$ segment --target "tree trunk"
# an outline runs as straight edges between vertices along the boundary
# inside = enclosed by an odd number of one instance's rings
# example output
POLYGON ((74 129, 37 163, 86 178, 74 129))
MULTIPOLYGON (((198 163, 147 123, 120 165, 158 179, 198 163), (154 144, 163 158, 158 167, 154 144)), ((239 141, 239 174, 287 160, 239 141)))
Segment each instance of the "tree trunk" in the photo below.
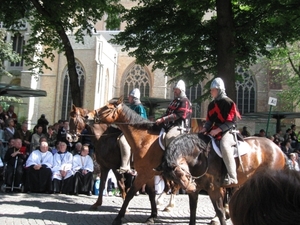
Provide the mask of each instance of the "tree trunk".
POLYGON ((217 76, 222 78, 224 80, 227 94, 233 101, 236 101, 235 74, 235 63, 234 40, 234 33, 235 35, 233 23, 232 7, 231 0, 217 0, 217 19, 218 29, 217 52, 217 76))
POLYGON ((68 72, 70 80, 71 95, 72 95, 73 104, 77 106, 78 107, 82 107, 81 91, 79 86, 78 79, 78 75, 76 70, 76 66, 74 52, 72 48, 71 44, 67 35, 63 28, 61 29, 57 29, 57 31, 62 40, 62 42, 64 46, 66 58, 67 58, 68 72))

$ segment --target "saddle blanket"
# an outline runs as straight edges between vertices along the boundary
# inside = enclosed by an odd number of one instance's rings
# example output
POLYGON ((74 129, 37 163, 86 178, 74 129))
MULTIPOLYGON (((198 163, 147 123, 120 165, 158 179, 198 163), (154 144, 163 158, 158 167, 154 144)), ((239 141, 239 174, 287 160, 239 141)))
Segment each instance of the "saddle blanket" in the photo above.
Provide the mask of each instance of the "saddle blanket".
MULTIPOLYGON (((247 154, 250 149, 251 149, 249 144, 247 142, 243 141, 238 141, 238 148, 236 147, 234 147, 234 157, 242 156, 243 155, 247 154)), ((214 151, 216 152, 218 156, 222 158, 222 154, 219 148, 216 143, 214 138, 211 136, 210 136, 212 143, 214 151)))

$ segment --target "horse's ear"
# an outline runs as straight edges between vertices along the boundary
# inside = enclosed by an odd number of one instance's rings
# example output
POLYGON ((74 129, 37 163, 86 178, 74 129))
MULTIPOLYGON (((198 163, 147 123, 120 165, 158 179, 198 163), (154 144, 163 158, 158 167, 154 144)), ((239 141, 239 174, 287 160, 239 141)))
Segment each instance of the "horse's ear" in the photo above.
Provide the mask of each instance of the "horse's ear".
POLYGON ((118 99, 117 104, 118 105, 122 103, 123 103, 124 97, 123 95, 118 99))
POLYGON ((76 107, 73 103, 72 105, 73 111, 76 111, 76 107))

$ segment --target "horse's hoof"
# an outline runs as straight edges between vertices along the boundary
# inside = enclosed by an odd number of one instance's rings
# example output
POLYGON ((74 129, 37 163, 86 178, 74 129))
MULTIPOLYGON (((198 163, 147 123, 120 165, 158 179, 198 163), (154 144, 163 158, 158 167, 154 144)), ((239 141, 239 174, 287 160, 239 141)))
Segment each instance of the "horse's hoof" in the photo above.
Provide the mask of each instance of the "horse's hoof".
POLYGON ((114 219, 113 223, 111 224, 114 225, 121 225, 122 224, 122 220, 120 219, 116 219, 118 218, 114 219))
POLYGON ((155 222, 154 217, 149 217, 146 221, 145 223, 150 224, 155 224, 155 222))
POLYGON ((216 216, 211 220, 210 225, 220 225, 220 221, 218 217, 216 216))
POLYGON ((98 207, 97 209, 97 206, 92 205, 89 209, 91 211, 97 211, 98 207))
POLYGON ((171 209, 168 207, 167 207, 162 211, 167 212, 171 212, 171 209))

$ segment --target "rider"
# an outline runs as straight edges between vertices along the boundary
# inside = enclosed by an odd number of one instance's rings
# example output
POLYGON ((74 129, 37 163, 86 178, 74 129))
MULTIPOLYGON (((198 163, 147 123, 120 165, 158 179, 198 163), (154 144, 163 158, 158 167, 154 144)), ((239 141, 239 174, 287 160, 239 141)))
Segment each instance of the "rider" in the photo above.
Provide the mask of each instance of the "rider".
POLYGON ((235 160, 233 154, 234 149, 232 146, 236 145, 236 140, 235 142, 234 137, 230 131, 235 125, 236 121, 236 117, 240 118, 240 115, 236 108, 235 103, 226 95, 224 82, 221 78, 217 77, 212 82, 210 87, 210 91, 211 95, 214 100, 209 104, 207 113, 206 122, 202 130, 200 130, 200 133, 207 133, 217 139, 220 138, 220 147, 222 152, 223 160, 227 169, 228 174, 226 176, 224 181, 224 185, 237 184, 238 182, 237 177, 235 160))
MULTIPOLYGON (((131 170, 130 165, 131 148, 130 147, 124 135, 122 134, 119 138, 119 144, 121 152, 121 165, 119 171, 119 173, 130 173, 134 175, 135 175, 135 171, 131 170)), ((147 113, 140 100, 140 91, 137 87, 130 92, 130 93, 128 97, 128 100, 130 104, 130 108, 140 115, 144 118, 147 119, 147 113)))
POLYGON ((164 123, 167 133, 165 139, 166 148, 174 138, 180 134, 184 133, 189 132, 191 120, 192 112, 192 105, 186 95, 185 90, 185 85, 184 81, 180 80, 176 84, 173 89, 174 93, 174 98, 168 107, 165 114, 161 117, 156 120, 157 125, 164 123))

